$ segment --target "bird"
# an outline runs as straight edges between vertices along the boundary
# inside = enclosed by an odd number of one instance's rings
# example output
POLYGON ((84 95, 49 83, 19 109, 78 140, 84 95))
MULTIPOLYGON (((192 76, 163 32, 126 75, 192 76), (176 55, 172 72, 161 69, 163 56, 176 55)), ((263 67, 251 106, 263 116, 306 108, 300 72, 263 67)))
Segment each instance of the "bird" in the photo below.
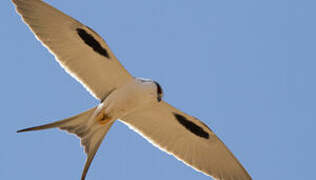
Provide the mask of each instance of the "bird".
POLYGON ((197 171, 218 180, 248 180, 252 179, 246 170, 232 153, 208 126, 198 119, 177 109, 163 100, 163 90, 159 83, 153 80, 134 77, 126 70, 115 56, 106 43, 94 30, 62 12, 54 7, 41 0, 12 0, 17 12, 23 21, 30 29, 38 40, 54 55, 56 60, 62 68, 86 88, 90 94, 100 101, 98 105, 79 114, 66 119, 43 125, 18 130, 17 133, 55 128, 66 131, 77 136, 81 143, 87 156, 80 180, 85 180, 89 168, 100 145, 108 131, 115 121, 120 121, 142 136, 155 146, 171 155, 197 171))

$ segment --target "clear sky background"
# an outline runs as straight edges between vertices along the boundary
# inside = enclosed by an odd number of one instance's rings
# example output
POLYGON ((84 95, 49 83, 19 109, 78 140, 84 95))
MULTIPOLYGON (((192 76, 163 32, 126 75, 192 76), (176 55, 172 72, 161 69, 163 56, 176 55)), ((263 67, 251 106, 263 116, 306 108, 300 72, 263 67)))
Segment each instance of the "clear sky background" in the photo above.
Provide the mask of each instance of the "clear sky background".
MULTIPOLYGON (((316 1, 310 0, 241 0, 237 1, 191 0, 106 0, 102 1, 48 0, 49 3, 94 29, 105 39, 121 62, 133 75, 154 79, 162 85, 165 93, 165 100, 182 110, 199 118, 212 128, 237 157, 255 180, 278 179, 294 180, 315 179, 316 125, 316 34, 316 1)), ((0 32, 0 52, 1 112, 0 179, 7 180, 30 179, 34 180, 79 179, 85 160, 85 155, 79 145, 79 140, 57 129, 16 135, 15 130, 65 118, 83 111, 99 103, 77 82, 72 78, 55 62, 54 58, 37 40, 15 12, 13 5, 10 0, 0 0, 1 27, 0 32)), ((140 136, 118 121, 112 128, 99 150, 87 176, 87 180, 120 179, 160 179, 205 180, 210 178, 197 172, 153 146, 140 136)))

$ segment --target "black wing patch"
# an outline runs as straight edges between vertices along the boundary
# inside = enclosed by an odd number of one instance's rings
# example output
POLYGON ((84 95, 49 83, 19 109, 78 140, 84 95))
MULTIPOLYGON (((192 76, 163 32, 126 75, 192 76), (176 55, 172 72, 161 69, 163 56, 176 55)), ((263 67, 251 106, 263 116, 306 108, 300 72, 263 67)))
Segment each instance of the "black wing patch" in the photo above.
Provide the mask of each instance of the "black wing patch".
POLYGON ((188 130, 192 133, 200 137, 207 139, 209 138, 209 134, 205 131, 202 129, 204 128, 202 128, 191 121, 189 120, 185 117, 179 114, 175 113, 173 113, 176 118, 181 125, 182 125, 188 130))
POLYGON ((108 53, 106 49, 103 48, 100 44, 91 34, 87 33, 84 29, 78 28, 77 27, 77 32, 80 37, 85 43, 86 44, 91 47, 94 51, 107 58, 110 58, 108 53))

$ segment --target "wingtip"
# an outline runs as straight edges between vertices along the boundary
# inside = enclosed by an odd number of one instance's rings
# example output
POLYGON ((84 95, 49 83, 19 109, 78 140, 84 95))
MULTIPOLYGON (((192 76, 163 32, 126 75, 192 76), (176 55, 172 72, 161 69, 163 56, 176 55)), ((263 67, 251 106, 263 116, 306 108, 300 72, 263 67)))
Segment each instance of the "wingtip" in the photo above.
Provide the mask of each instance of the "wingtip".
POLYGON ((26 129, 21 129, 16 131, 16 133, 19 133, 29 131, 34 130, 34 128, 24 128, 26 129))

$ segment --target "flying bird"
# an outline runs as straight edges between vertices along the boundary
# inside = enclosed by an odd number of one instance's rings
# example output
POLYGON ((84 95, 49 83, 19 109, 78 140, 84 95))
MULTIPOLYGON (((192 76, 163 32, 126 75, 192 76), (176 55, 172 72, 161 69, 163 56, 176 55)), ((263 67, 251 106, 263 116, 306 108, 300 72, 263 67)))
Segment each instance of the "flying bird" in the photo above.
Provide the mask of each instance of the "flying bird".
POLYGON ((219 180, 250 180, 251 178, 247 172, 237 159, 211 129, 200 120, 177 109, 163 100, 163 91, 160 85, 155 81, 147 79, 133 77, 121 64, 109 48, 105 41, 92 29, 44 2, 40 0, 12 0, 18 13, 37 38, 55 57, 58 62, 69 74, 80 82, 95 98, 99 100, 100 104, 82 113, 66 119, 48 124, 19 130, 18 133, 28 131, 58 128, 74 134, 79 137, 87 157, 80 180, 84 180, 93 159, 104 137, 115 121, 119 120, 141 135, 157 147, 166 152, 173 155, 178 159, 198 171, 219 180))

